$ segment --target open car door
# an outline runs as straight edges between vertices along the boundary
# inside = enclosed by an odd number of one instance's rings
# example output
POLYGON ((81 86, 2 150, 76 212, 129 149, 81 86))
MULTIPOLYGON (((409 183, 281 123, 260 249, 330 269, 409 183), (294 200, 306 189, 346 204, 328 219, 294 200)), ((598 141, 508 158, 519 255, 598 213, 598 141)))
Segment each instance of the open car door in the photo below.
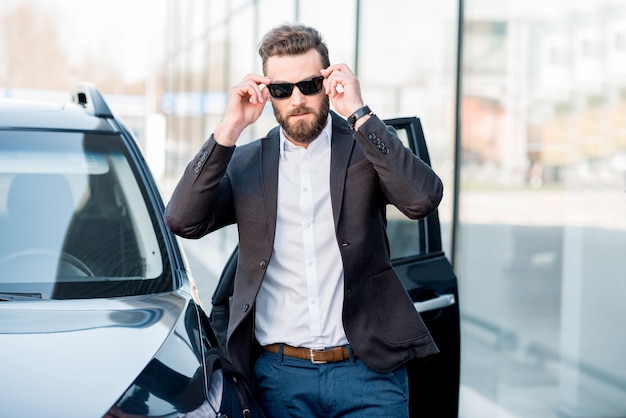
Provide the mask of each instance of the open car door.
MULTIPOLYGON (((456 418, 458 414, 460 355, 460 332, 457 281, 452 268, 442 249, 441 230, 437 211, 422 220, 410 220, 391 205, 387 209, 387 231, 393 264, 399 276, 439 347, 440 353, 426 363, 412 362, 408 364, 410 393, 409 407, 411 417, 456 418)), ((225 266, 212 298, 211 323, 219 340, 224 344, 228 325, 228 309, 238 257, 237 247, 225 266)), ((417 117, 385 120, 388 125, 393 126, 404 143, 425 162, 431 165, 421 124, 417 117)))
MULTIPOLYGON (((437 211, 425 218, 417 221, 408 219, 390 204, 387 211, 387 233, 390 245, 392 262, 400 278, 440 349, 440 353, 431 360, 418 366, 416 362, 408 364, 410 394, 409 405, 411 417, 425 417, 454 418, 458 416, 458 408, 460 373, 460 322, 458 300, 457 280, 450 263, 443 251, 439 216, 437 211)), ((396 129, 398 135, 409 148, 427 164, 431 164, 422 127, 419 118, 411 117, 387 120, 385 122, 396 129)))

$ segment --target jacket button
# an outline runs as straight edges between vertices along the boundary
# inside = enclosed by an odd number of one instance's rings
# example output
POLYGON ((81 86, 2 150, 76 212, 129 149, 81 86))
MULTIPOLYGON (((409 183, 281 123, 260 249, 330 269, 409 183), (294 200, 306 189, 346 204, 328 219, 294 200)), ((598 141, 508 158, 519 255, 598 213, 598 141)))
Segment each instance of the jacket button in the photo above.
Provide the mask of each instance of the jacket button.
POLYGON ((346 242, 345 242, 341 244, 341 247, 348 247, 350 244, 346 242))
POLYGON ((259 265, 260 265, 261 268, 264 269, 267 267, 267 262, 266 260, 262 260, 259 265))
POLYGON ((247 312, 249 309, 249 304, 244 304, 243 307, 243 312, 247 312))

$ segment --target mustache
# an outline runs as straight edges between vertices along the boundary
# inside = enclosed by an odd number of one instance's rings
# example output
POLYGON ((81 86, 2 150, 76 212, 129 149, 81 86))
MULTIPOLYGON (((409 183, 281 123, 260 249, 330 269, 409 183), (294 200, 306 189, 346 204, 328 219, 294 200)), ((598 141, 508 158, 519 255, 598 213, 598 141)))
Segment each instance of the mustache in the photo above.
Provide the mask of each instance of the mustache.
POLYGON ((310 108, 305 106, 301 106, 301 107, 296 108, 291 111, 287 114, 288 118, 290 116, 295 116, 306 113, 315 113, 313 109, 310 108))

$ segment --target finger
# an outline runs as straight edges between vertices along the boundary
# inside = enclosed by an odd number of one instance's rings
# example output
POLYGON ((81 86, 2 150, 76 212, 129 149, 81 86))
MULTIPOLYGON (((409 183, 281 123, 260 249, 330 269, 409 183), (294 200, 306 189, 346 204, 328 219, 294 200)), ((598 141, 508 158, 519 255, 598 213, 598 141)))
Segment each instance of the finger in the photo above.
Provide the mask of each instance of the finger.
POLYGON ((321 70, 322 75, 327 76, 334 72, 342 72, 350 74, 354 75, 353 74, 353 73, 349 67, 344 63, 340 63, 340 64, 331 65, 325 69, 321 70))
POLYGON ((331 98, 343 93, 354 78, 354 76, 350 74, 344 72, 338 71, 334 71, 326 78, 326 93, 331 98))
POLYGON ((271 79, 268 77, 263 76, 256 74, 248 74, 242 81, 242 82, 247 81, 251 81, 258 85, 265 85, 270 83, 271 79))
POLYGON ((240 85, 241 91, 246 93, 250 102, 255 103, 264 103, 267 99, 267 92, 263 93, 262 90, 265 90, 266 85, 270 83, 270 78, 254 74, 248 74, 244 79, 240 85))
POLYGON ((268 101, 270 97, 270 95, 267 85, 262 85, 261 88, 261 93, 263 101, 264 102, 268 101))

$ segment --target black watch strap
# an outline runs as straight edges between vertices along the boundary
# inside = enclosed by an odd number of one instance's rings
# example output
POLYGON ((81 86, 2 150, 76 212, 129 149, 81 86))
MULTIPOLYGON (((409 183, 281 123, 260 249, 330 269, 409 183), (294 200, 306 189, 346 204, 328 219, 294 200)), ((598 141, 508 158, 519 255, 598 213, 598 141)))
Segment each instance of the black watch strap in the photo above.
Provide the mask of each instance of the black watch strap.
POLYGON ((355 128, 355 124, 357 120, 364 116, 369 115, 372 113, 370 109, 367 105, 365 105, 357 110, 353 113, 347 118, 347 121, 351 129, 354 130, 355 128))

